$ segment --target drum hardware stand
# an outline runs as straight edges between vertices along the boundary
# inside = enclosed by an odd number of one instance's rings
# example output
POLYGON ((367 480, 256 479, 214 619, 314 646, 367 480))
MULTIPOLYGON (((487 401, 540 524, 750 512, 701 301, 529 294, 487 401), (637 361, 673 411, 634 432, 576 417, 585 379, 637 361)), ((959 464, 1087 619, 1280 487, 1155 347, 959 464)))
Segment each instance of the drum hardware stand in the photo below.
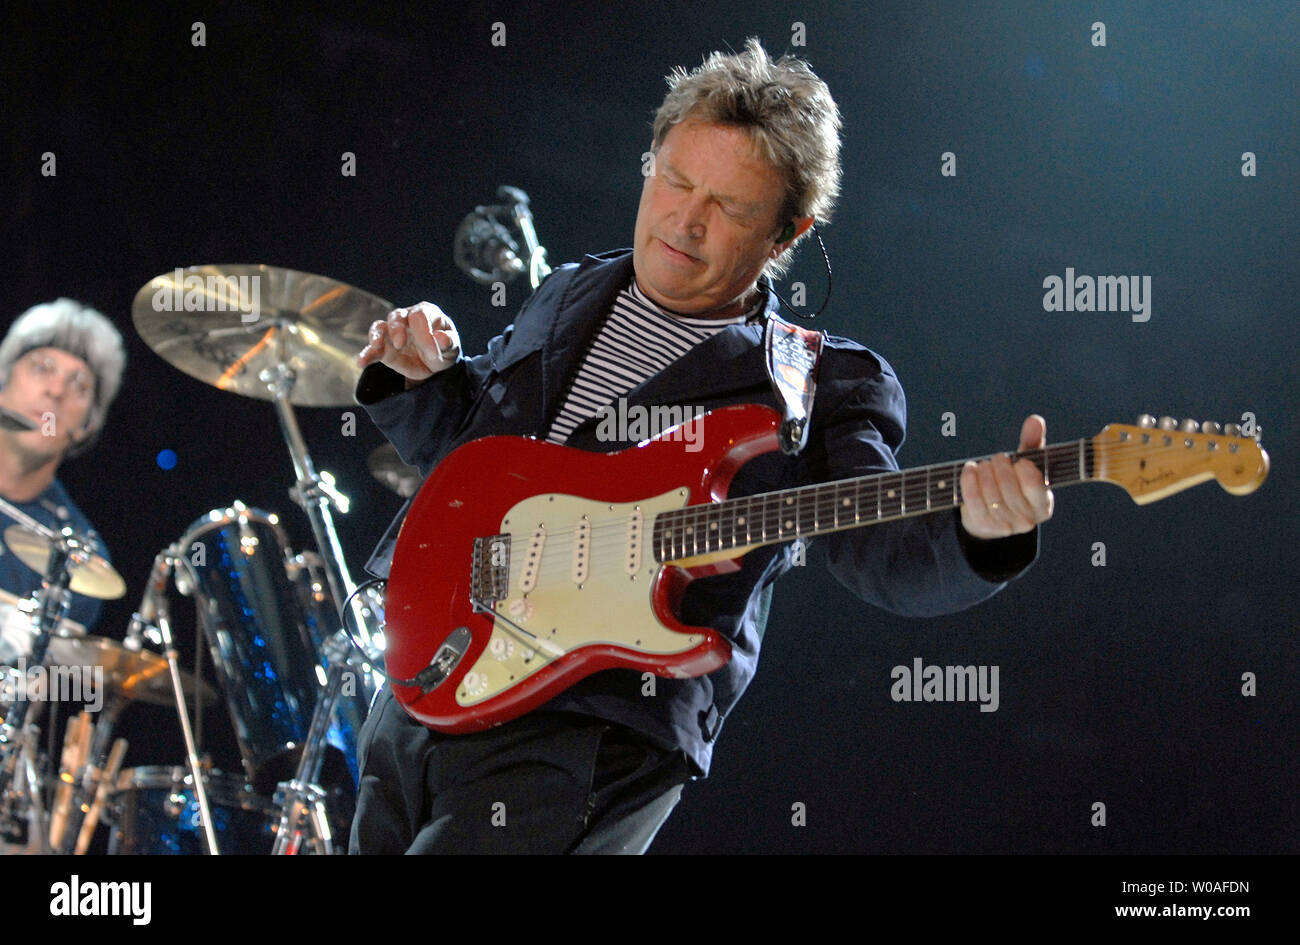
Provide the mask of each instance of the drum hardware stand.
POLYGON ((28 821, 28 846, 34 833, 38 839, 39 849, 31 852, 50 854, 47 831, 48 817, 41 795, 43 786, 34 760, 36 731, 34 725, 29 731, 19 732, 11 745, 0 744, 0 784, 14 781, 20 764, 23 786, 10 792, 7 788, 0 798, 0 825, 28 821), (31 806, 24 810, 24 803, 31 806))
POLYGON ((325 791, 317 784, 327 746, 326 738, 343 684, 344 678, 350 667, 361 671, 365 668, 354 665, 355 650, 345 631, 340 630, 327 640, 324 647, 329 663, 327 682, 317 701, 294 780, 280 783, 276 796, 282 807, 282 815, 272 851, 273 855, 297 854, 304 841, 302 822, 304 815, 310 816, 310 829, 315 838, 317 852, 328 855, 334 853, 331 833, 324 806, 325 791))
POLYGON ((133 616, 132 624, 148 625, 157 629, 165 648, 164 655, 168 663, 176 705, 187 753, 186 762, 191 774, 195 796, 203 829, 204 840, 209 854, 218 855, 220 851, 212 821, 202 767, 186 707, 179 663, 179 656, 171 630, 169 607, 165 589, 177 559, 184 551, 173 546, 157 555, 138 613, 133 616))
MULTIPOLYGON (((88 553, 88 545, 68 527, 56 533, 27 516, 0 498, 0 507, 24 524, 51 539, 47 568, 37 598, 38 604, 33 623, 36 633, 29 658, 31 667, 44 665, 53 627, 58 627, 70 608, 70 581, 69 560, 75 555, 88 553)), ((40 796, 41 786, 33 759, 37 734, 34 721, 27 719, 31 701, 25 678, 0 729, 0 807, 8 808, 11 784, 21 763, 28 794, 37 819, 36 828, 40 836, 41 852, 48 853, 47 818, 40 796)))

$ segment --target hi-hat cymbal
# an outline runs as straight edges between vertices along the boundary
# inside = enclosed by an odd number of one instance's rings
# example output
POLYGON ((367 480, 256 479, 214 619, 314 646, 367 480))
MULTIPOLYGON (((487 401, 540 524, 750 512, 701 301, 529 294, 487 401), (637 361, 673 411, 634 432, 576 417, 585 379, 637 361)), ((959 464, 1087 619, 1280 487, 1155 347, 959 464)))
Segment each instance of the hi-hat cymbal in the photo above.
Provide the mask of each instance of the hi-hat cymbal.
MULTIPOLYGON (((106 559, 98 555, 90 555, 85 558, 75 556, 69 557, 70 588, 73 592, 94 598, 108 600, 123 597, 126 591, 126 583, 106 559)), ((14 555, 37 573, 44 574, 49 561, 50 539, 29 530, 21 525, 12 525, 4 530, 4 541, 14 555)))
MULTIPOLYGON (((136 701, 158 705, 173 705, 174 701, 168 664, 163 657, 148 651, 134 651, 111 639, 92 635, 83 637, 51 637, 49 648, 51 665, 102 667, 104 681, 113 691, 136 701)), ((211 687, 182 669, 181 679, 187 698, 192 698, 197 685, 202 703, 215 702, 215 695, 211 687)))
POLYGON ((418 489, 423 479, 418 469, 403 462, 394 446, 386 443, 372 451, 368 458, 368 468, 374 478, 403 498, 410 498, 418 489))
POLYGON ((178 269, 156 277, 138 291, 132 306, 134 324, 142 339, 164 359, 187 374, 220 389, 263 400, 276 399, 268 383, 274 381, 279 364, 291 369, 293 381, 288 401, 296 406, 352 406, 355 386, 360 374, 355 359, 367 342, 370 323, 386 317, 393 307, 385 300, 325 276, 263 265, 209 265, 178 269))

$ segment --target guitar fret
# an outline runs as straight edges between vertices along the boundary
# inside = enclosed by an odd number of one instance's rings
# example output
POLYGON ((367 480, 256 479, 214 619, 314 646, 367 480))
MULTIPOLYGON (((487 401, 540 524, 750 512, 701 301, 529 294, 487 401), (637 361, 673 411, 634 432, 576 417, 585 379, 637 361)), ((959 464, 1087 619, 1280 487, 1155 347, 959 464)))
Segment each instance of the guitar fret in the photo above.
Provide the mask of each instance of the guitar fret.
MULTIPOLYGON (((669 510, 655 517, 653 545, 661 562, 789 541, 876 522, 957 508, 962 504, 961 481, 963 461, 874 474, 669 510), (874 489, 874 519, 870 511, 874 489)), ((1086 481, 1092 473, 1093 454, 1092 441, 1087 438, 1012 454, 1014 460, 1025 459, 1035 464, 1049 486, 1086 481)))
POLYGON ((802 535, 818 531, 819 515, 819 505, 821 498, 822 488, 817 488, 805 496, 801 495, 798 502, 799 512, 799 534, 802 535))

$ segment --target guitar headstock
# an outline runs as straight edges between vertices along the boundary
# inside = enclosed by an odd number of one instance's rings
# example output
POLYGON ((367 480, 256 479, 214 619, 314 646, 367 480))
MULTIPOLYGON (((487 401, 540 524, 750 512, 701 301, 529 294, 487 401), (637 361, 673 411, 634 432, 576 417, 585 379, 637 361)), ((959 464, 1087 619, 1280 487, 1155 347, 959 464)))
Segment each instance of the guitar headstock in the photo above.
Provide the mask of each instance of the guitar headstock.
POLYGON ((1142 415, 1136 425, 1108 425, 1093 440, 1093 478, 1122 486, 1139 505, 1153 502, 1210 479, 1215 479, 1227 491, 1236 495, 1250 494, 1261 485, 1269 472, 1269 458, 1258 442, 1263 429, 1255 427, 1252 435, 1244 435, 1237 424, 1198 423, 1192 420, 1179 422, 1167 416, 1157 421, 1152 415, 1142 415))

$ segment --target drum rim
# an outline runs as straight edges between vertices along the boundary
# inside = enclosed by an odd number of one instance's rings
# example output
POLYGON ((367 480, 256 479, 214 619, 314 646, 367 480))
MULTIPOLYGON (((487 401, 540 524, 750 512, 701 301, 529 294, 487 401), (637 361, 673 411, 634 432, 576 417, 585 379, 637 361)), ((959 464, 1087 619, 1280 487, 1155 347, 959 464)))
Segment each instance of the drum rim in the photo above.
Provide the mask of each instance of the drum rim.
POLYGON ((235 525, 241 517, 269 527, 280 541, 282 550, 288 555, 292 549, 287 532, 280 522, 278 513, 266 511, 260 508, 243 506, 242 502, 235 500, 232 504, 223 508, 212 509, 192 521, 178 540, 177 544, 187 547, 192 540, 211 531, 235 525))
MULTIPOLYGON (((278 809, 271 799, 254 791, 252 786, 244 776, 228 773, 215 769, 209 769, 202 772, 205 785, 213 805, 228 808, 234 806, 250 811, 273 812, 278 809)), ((181 786, 188 791, 193 791, 193 778, 186 766, 146 765, 121 769, 109 797, 111 801, 116 801, 120 795, 136 791, 146 791, 181 786)))

